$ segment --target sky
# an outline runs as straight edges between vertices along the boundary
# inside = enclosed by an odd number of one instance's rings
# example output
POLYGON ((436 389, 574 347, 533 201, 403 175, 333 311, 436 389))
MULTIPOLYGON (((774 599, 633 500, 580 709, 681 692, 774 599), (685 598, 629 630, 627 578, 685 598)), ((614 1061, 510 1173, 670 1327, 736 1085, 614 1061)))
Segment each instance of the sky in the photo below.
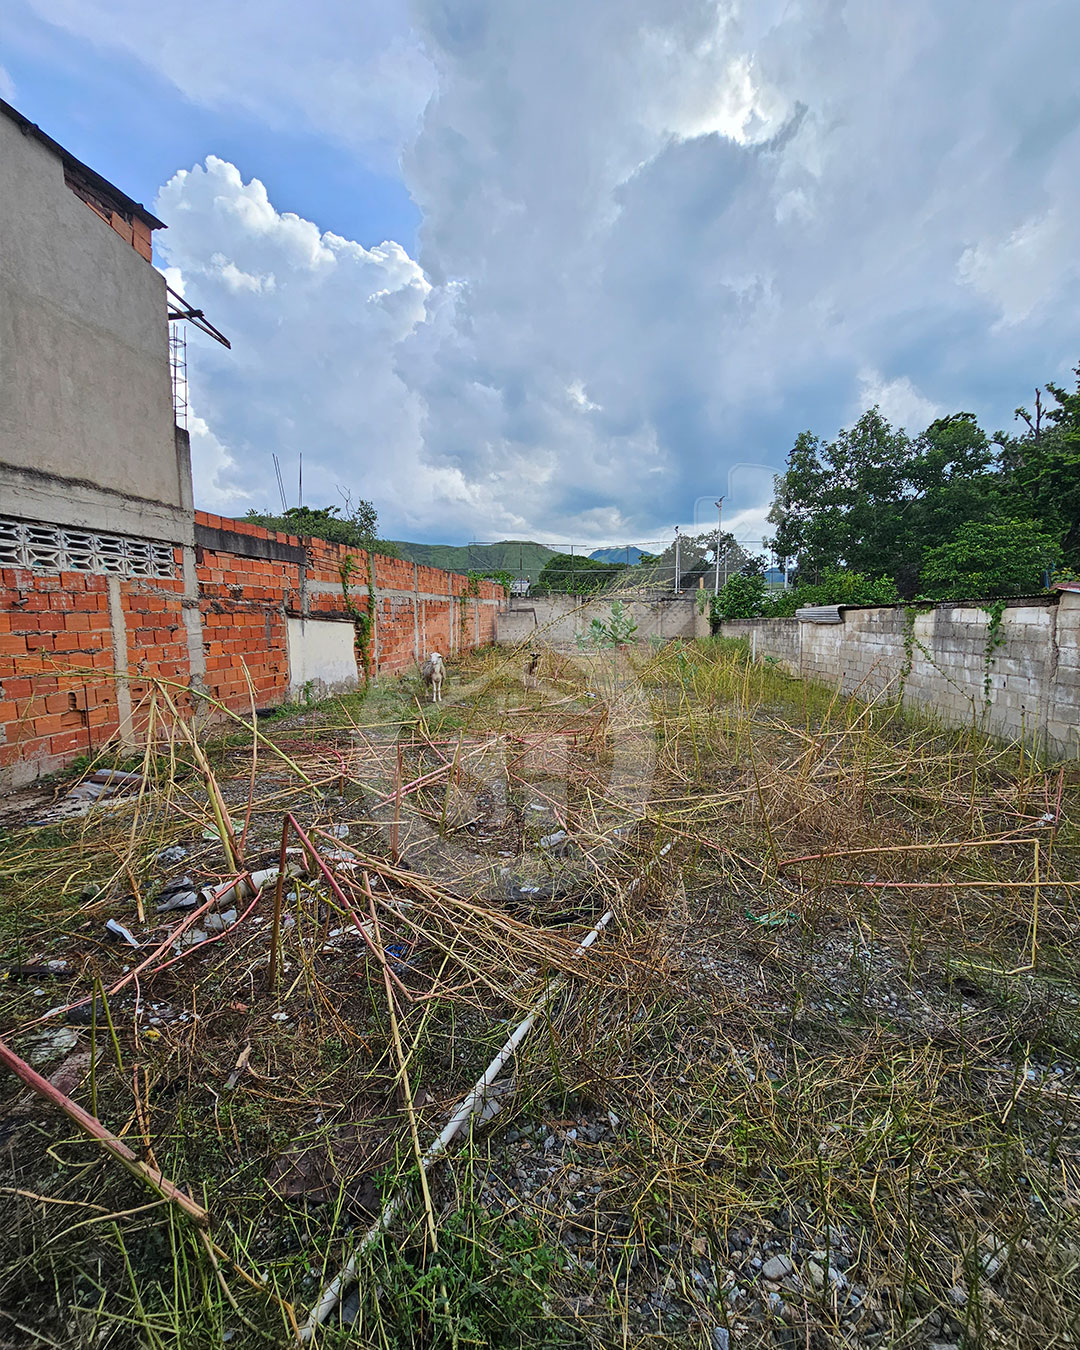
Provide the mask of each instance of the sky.
POLYGON ((749 544, 761 543, 773 477, 802 429, 830 437, 872 404, 915 434, 942 413, 971 410, 994 432, 1048 379, 1069 384, 1080 355, 1080 93, 1074 71, 1080 24, 1076 0, 907 1, 903 6, 822 0, 387 0, 375 7, 350 0, 241 0, 156 7, 141 0, 9 0, 0 14, 0 95, 169 225, 155 236, 155 261, 232 342, 232 352, 193 332, 188 345, 196 502, 227 515, 280 507, 271 458, 277 453, 293 505, 301 452, 307 505, 374 500, 385 537, 456 543, 516 538, 575 544, 651 544, 713 523, 723 493, 725 525, 749 544))

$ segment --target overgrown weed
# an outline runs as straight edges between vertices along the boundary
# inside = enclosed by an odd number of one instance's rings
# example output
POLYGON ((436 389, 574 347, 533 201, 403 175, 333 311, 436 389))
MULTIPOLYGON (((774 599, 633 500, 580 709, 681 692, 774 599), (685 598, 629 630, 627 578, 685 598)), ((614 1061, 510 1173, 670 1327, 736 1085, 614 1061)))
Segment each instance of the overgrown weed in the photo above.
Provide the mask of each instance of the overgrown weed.
POLYGON ((56 825, 11 828, 0 849, 2 963, 65 969, 5 981, 4 1035, 88 1105, 90 1055, 97 1113, 208 1207, 227 1261, 214 1262, 191 1229, 8 1080, 0 1299, 12 1344, 209 1347, 293 1341, 288 1302, 302 1317, 392 1193, 407 1195, 395 1227, 362 1253, 359 1283, 318 1343, 390 1347, 569 1345, 776 1346, 1074 1345, 1080 1323, 1076 1206, 1080 1024, 1076 924, 1078 769, 905 716, 884 697, 868 705, 751 660, 744 644, 714 639, 625 653, 544 653, 540 690, 524 689, 517 656, 488 648, 454 666, 444 705, 428 705, 413 676, 258 724, 267 744, 232 726, 212 743, 207 773, 174 737, 143 758, 151 788, 56 825), (369 871, 403 992, 398 1012, 421 1135, 429 1140, 603 907, 618 917, 519 1050, 500 1111, 432 1172, 439 1250, 424 1226, 381 972, 335 897, 317 880, 289 883, 279 988, 265 989, 268 927, 262 907, 223 941, 108 1000, 115 1041, 101 1018, 52 1051, 42 1012, 114 981, 132 956, 102 933, 113 916, 147 937, 175 919, 153 913, 161 883, 182 873, 201 886, 228 874, 221 840, 207 834, 215 790, 244 828, 247 866, 274 861, 284 810, 315 832, 357 907, 368 904, 349 859, 369 871), (647 782, 631 813, 621 774, 629 757, 647 782), (393 791, 422 778, 395 819, 393 791))

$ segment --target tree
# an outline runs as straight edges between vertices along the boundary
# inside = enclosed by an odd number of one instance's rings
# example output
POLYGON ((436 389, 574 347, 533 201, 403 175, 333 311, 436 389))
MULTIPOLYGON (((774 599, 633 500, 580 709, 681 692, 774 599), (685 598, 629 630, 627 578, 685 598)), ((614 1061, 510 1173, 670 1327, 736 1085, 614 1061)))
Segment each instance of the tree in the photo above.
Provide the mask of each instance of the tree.
POLYGON ((342 518, 338 506, 289 508, 279 515, 249 511, 245 519, 268 529, 304 537, 312 537, 345 546, 397 556, 395 545, 379 539, 377 533, 377 510, 371 502, 361 499, 355 505, 346 493, 346 515, 342 518))
POLYGON ((997 469, 993 447, 972 413, 961 412, 935 420, 913 443, 913 455, 908 474, 910 493, 904 509, 905 524, 897 553, 889 572, 904 594, 911 595, 921 588, 919 580, 926 551, 948 537, 960 522, 986 520, 999 513, 1001 476, 997 469))
POLYGON ((605 590, 618 574, 626 570, 626 564, 604 562, 577 555, 556 552, 547 559, 532 590, 532 595, 563 594, 593 594, 605 590))
POLYGON ((1062 551, 1058 539, 1033 520, 1013 519, 988 522, 966 522, 958 528, 947 542, 927 551, 921 581, 927 594, 938 599, 980 598, 1036 591, 1043 588, 1043 574, 1053 568, 1062 551))
POLYGON ((728 579, 711 606, 711 618, 721 620, 742 619, 755 617, 763 612, 766 592, 766 585, 763 574, 746 574, 739 572, 728 579))
POLYGON ((1075 393, 1048 381, 1047 390, 1059 406, 1044 412, 1041 394, 1037 389, 1034 416, 1021 406, 1016 412, 1017 418, 1027 425, 1027 435, 1011 437, 1001 433, 995 438, 1002 447, 1006 495, 1009 504, 1016 512, 1032 516, 1061 540, 1063 559, 1072 567, 1080 567, 1080 369, 1079 365, 1075 370, 1078 380, 1075 393))
MULTIPOLYGON (((716 561, 717 535, 715 530, 706 530, 694 535, 684 534, 679 535, 679 571, 682 585, 688 589, 696 586, 698 577, 705 576, 711 586, 716 561)), ((658 586, 670 589, 675 579, 675 544, 674 540, 659 554, 651 557, 643 556, 636 573, 632 574, 636 583, 643 587, 658 586)), ((747 556, 732 534, 726 531, 721 533, 719 541, 720 571, 725 578, 740 570, 746 561, 747 556)))
POLYGON ((961 412, 936 420, 915 439, 889 425, 876 407, 861 416, 852 428, 841 431, 834 442, 824 443, 807 431, 799 436, 789 458, 787 471, 776 479, 776 496, 768 518, 778 527, 770 546, 779 554, 795 558, 800 580, 818 584, 828 571, 846 568, 867 576, 887 575, 904 595, 917 592, 923 556, 962 520, 988 518, 1000 509, 1000 481, 993 448, 972 413, 961 412))
POLYGON ((858 571, 890 571, 903 550, 903 511, 913 453, 912 443, 902 429, 893 429, 876 407, 863 414, 851 429, 842 429, 834 442, 822 442, 809 431, 800 434, 789 456, 787 471, 776 479, 776 496, 768 519, 778 527, 770 545, 776 554, 797 558, 798 571, 814 582, 829 568, 848 567, 858 571))

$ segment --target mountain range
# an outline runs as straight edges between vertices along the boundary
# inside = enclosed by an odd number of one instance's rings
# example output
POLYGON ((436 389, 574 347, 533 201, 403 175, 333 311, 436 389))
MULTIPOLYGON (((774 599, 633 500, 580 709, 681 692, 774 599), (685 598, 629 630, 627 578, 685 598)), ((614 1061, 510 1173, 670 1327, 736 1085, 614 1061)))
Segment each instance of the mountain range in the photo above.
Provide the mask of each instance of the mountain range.
MULTIPOLYGON (((508 540, 490 544, 471 544, 461 545, 431 544, 394 540, 394 544, 402 557, 409 561, 457 572, 505 570, 528 578, 531 583, 535 583, 546 561, 554 555, 555 550, 533 541, 508 540)), ((645 551, 635 546, 597 548, 587 557, 600 562, 638 564, 645 551)))
POLYGON ((647 556, 645 551, 635 546, 629 546, 598 548, 588 555, 590 559, 608 563, 626 563, 634 565, 640 562, 643 556, 647 556))
POLYGON ((530 583, 535 583, 545 563, 555 551, 537 542, 511 540, 488 544, 449 545, 416 543, 394 540, 393 542, 403 558, 419 564, 461 573, 472 571, 509 571, 515 575, 528 577, 530 583))

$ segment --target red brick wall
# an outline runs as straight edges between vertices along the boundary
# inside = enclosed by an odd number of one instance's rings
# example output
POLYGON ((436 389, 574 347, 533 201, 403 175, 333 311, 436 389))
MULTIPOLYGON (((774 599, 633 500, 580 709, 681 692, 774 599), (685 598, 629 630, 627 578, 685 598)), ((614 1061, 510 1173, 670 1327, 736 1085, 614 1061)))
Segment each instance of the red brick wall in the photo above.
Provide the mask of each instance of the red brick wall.
MULTIPOLYGON (((274 706, 288 699, 289 678, 285 616, 299 604, 299 573, 295 565, 196 548, 196 567, 205 659, 205 691, 235 710, 250 708, 250 695, 245 666, 254 686, 256 707, 274 706)), ((196 522, 269 539, 269 533, 253 525, 196 512, 196 522)), ((289 536, 288 542, 297 546, 301 541, 289 536)))
POLYGON ((348 583, 352 606, 366 612, 373 565, 377 600, 371 654, 379 674, 403 673, 432 649, 447 654, 495 641, 495 613, 503 592, 494 582, 481 582, 478 595, 470 597, 467 577, 324 542, 277 534, 248 523, 196 511, 196 523, 304 548, 307 556, 303 579, 298 565, 199 549, 197 566, 207 662, 206 683, 209 691, 233 708, 248 707, 248 692, 239 658, 246 660, 256 686, 258 707, 285 701, 290 687, 285 617, 349 619, 341 587, 341 569, 347 558, 353 561, 348 583))
MULTIPOLYGON (((155 677, 170 682, 170 694, 185 707, 184 690, 191 680, 181 550, 177 548, 175 578, 119 578, 117 585, 124 644, 117 662, 107 576, 85 573, 48 574, 20 569, 0 570, 0 782, 22 782, 61 767, 78 755, 97 752, 121 730, 123 690, 130 691, 132 729, 137 739, 146 728, 147 695, 155 677), (127 662, 126 683, 119 681, 124 650, 127 662)), ((432 649, 447 655, 495 640, 495 614, 503 592, 492 582, 483 582, 474 597, 464 576, 311 540, 273 534, 251 524, 196 512, 195 523, 304 549, 306 564, 197 548, 196 569, 206 692, 238 712, 250 708, 249 674, 258 707, 276 706, 289 698, 288 617, 349 619, 341 589, 341 566, 347 557, 356 560, 348 583, 353 606, 366 611, 372 569, 377 593, 376 628, 371 644, 378 674, 399 674, 432 649)))
POLYGON ((113 670, 106 577, 79 573, 41 575, 22 569, 4 569, 0 574, 0 773, 8 773, 19 760, 55 767, 98 744, 117 729, 115 684, 101 675, 113 670))

